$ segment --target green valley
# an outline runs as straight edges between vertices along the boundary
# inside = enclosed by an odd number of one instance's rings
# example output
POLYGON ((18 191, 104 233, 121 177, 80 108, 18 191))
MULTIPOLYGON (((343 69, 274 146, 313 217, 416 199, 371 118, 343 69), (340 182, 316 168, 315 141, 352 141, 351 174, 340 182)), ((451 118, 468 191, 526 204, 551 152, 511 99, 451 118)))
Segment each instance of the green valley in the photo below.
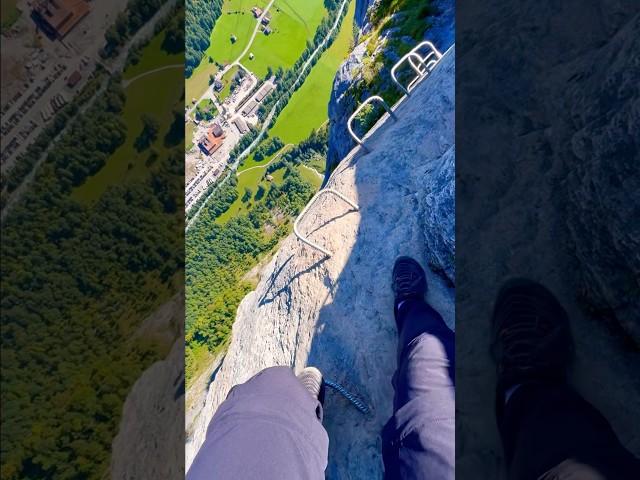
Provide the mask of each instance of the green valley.
MULTIPOLYGON (((194 210, 186 234, 186 330, 187 384, 226 346, 239 302, 253 286, 244 279, 247 273, 276 249, 280 240, 291 232, 293 219, 323 183, 328 137, 327 110, 335 73, 353 46, 353 19, 356 0, 340 2, 289 0, 275 0, 269 10, 271 31, 268 35, 258 34, 242 60, 242 65, 251 72, 248 79, 237 80, 234 91, 227 91, 230 77, 234 77, 235 66, 217 74, 220 86, 204 97, 215 98, 222 106, 222 111, 211 123, 220 125, 223 132, 235 133, 239 116, 252 128, 230 152, 219 155, 228 164, 222 175, 202 193, 203 200, 186 205, 194 210), (262 99, 259 93, 266 84, 261 81, 271 71, 276 74, 274 89, 262 99), (254 137, 260 129, 266 130, 264 137, 257 142, 245 158, 236 158, 254 137), (254 98, 260 99, 257 117, 252 117, 246 107, 254 98), (274 108, 274 120, 270 126, 264 123, 265 109, 274 108), (285 36, 283 29, 288 29, 292 37, 285 36), (327 3, 334 9, 327 13, 327 3)), ((221 41, 230 31, 230 3, 225 2, 220 17, 213 29, 212 42, 199 67, 194 70, 194 79, 208 65, 222 62, 238 50, 227 45, 216 48, 214 40, 221 41)), ((191 194, 190 186, 196 183, 187 183, 187 197, 191 194)), ((199 141, 195 134, 186 143, 199 141)), ((247 43, 240 35, 236 43, 247 43)), ((243 3, 243 9, 256 6, 243 3)), ((201 96, 188 93, 188 98, 201 96)), ((209 157, 218 158, 215 152, 209 157)))
POLYGON ((183 9, 175 6, 166 17, 154 19, 157 35, 140 50, 137 65, 131 65, 124 75, 105 76, 100 68, 94 73, 97 84, 90 92, 97 94, 74 113, 25 186, 20 203, 16 203, 2 224, 2 376, 3 380, 2 479, 83 478, 105 478, 110 476, 112 445, 120 426, 125 401, 136 381, 150 365, 166 357, 179 333, 177 328, 166 337, 146 338, 139 334, 143 322, 183 286, 183 149, 182 117, 176 125, 173 109, 181 103, 181 92, 160 85, 177 85, 182 69, 167 69, 131 81, 138 75, 173 63, 183 64, 181 51, 160 52, 164 37, 183 28, 183 9), (150 106, 141 93, 145 87, 165 99, 150 106))
POLYGON ((333 81, 338 67, 347 56, 353 46, 353 17, 355 9, 355 1, 352 1, 339 33, 330 48, 324 52, 301 87, 292 96, 284 110, 280 114, 276 122, 270 131, 271 135, 278 136, 286 142, 297 143, 305 138, 328 119, 327 107, 331 93, 333 81))

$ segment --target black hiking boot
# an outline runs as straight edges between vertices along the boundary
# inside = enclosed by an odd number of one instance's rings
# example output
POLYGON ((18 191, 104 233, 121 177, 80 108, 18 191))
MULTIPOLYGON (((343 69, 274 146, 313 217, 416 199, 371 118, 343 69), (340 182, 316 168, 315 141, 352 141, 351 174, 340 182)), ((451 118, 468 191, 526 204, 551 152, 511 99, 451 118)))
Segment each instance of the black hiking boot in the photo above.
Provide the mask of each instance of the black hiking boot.
POLYGON ((567 314, 553 294, 540 284, 524 279, 515 279, 508 282, 501 288, 495 304, 492 321, 493 325, 493 341, 491 352, 497 365, 498 383, 498 391, 503 393, 512 386, 528 382, 565 382, 567 372, 573 353, 573 346, 567 314))
POLYGON ((427 285, 425 272, 418 262, 412 258, 405 256, 397 257, 393 270, 392 277, 392 289, 395 295, 395 301, 396 305, 402 301, 411 298, 418 298, 422 299, 427 290, 427 285))
POLYGON ((297 376, 298 379, 311 395, 315 399, 319 400, 321 404, 324 402, 324 383, 322 374, 316 367, 305 367, 297 376))

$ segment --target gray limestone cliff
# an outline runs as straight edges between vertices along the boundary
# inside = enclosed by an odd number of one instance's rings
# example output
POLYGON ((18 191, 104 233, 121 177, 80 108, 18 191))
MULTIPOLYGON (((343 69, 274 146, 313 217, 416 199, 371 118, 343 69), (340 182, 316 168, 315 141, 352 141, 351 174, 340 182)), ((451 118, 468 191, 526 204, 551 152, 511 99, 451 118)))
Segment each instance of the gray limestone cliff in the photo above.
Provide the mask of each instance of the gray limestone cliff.
POLYGON ((601 47, 596 53, 609 61, 595 63, 597 68, 585 71, 583 63, 576 60, 567 70, 568 90, 573 108, 568 109, 570 117, 565 120, 574 130, 569 147, 566 166, 568 200, 567 225, 571 232, 581 271, 580 300, 599 315, 620 326, 640 348, 640 204, 638 197, 640 190, 640 89, 640 15, 635 15, 612 40, 601 47), (618 54, 618 52, 636 52, 635 58, 618 54), (574 112, 588 112, 575 116, 574 112))
POLYGON ((148 478, 176 479, 184 477, 183 463, 184 427, 184 300, 183 295, 177 295, 146 319, 136 334, 136 338, 161 346, 168 352, 163 359, 152 364, 134 384, 124 404, 118 432, 112 443, 112 452, 110 464, 110 478, 114 480, 124 480, 148 478))
POLYGON ((355 22, 358 27, 361 28, 366 26, 366 20, 367 13, 372 6, 380 2, 380 0, 356 0, 355 18, 355 22))
POLYGON ((525 276, 544 283, 561 300, 569 315, 577 354, 570 378, 573 386, 603 413, 625 446, 637 455, 640 450, 637 414, 640 408, 639 360, 640 292, 640 92, 640 16, 637 2, 626 0, 606 3, 591 0, 502 2, 490 0, 478 7, 461 10, 460 22, 469 28, 458 32, 458 149, 464 152, 456 167, 457 227, 457 307, 459 335, 456 341, 457 366, 456 433, 456 472, 463 478, 505 478, 504 460, 494 414, 495 369, 487 349, 491 341, 490 318, 494 300, 502 282, 511 276, 525 276), (487 9, 500 13, 486 15, 487 9))
POLYGON ((454 136, 454 99, 455 53, 452 48, 435 68, 395 110, 397 120, 389 119, 377 125, 366 143, 369 151, 360 150, 350 155, 337 167, 326 184, 359 204, 357 212, 336 197, 324 195, 312 206, 300 227, 304 233, 334 254, 329 258, 305 245, 292 235, 284 240, 275 256, 263 269, 256 289, 245 297, 239 306, 228 351, 220 366, 213 372, 203 408, 187 429, 186 460, 188 468, 204 439, 207 425, 232 386, 245 381, 262 369, 274 365, 288 365, 298 371, 307 365, 314 365, 322 370, 326 378, 336 381, 361 398, 372 410, 366 416, 330 389, 326 395, 324 424, 331 438, 327 478, 373 479, 382 477, 380 430, 392 413, 392 375, 394 371, 397 336, 393 314, 393 297, 390 287, 391 268, 396 257, 403 254, 412 255, 426 265, 429 285, 427 300, 440 311, 448 324, 454 327, 454 207, 453 184, 455 151, 454 136))
MULTIPOLYGON (((357 107, 358 103, 371 95, 380 95, 384 90, 395 88, 391 83, 387 64, 380 73, 380 78, 385 80, 371 92, 363 80, 363 64, 370 60, 371 55, 366 51, 370 41, 376 41, 374 53, 382 57, 387 62, 396 62, 398 55, 393 47, 398 40, 412 47, 417 42, 409 38, 398 38, 398 28, 391 27, 381 31, 375 40, 365 36, 372 27, 369 18, 381 2, 374 0, 356 0, 356 23, 360 27, 354 50, 342 64, 336 74, 328 109, 330 126, 329 138, 328 166, 332 169, 351 149, 355 144, 347 132, 346 124, 349 117, 357 107)), ((443 53, 455 42, 455 2, 451 0, 435 0, 429 3, 435 13, 424 18, 426 31, 423 38, 431 41, 443 53)), ((393 14, 401 21, 403 11, 393 14)))

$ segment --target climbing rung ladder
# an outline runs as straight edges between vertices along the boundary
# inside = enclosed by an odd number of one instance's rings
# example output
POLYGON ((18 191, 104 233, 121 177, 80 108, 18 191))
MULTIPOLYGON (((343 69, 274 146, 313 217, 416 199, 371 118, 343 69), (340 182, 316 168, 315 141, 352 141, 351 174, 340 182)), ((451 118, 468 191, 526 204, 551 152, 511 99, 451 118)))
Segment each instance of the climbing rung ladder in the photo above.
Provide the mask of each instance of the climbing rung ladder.
MULTIPOLYGON (((348 120, 347 125, 348 132, 358 145, 351 151, 347 157, 353 157, 361 149, 369 151, 365 144, 366 134, 361 138, 357 136, 352 127, 353 121, 366 105, 374 101, 381 103, 387 114, 376 122, 376 128, 380 122, 384 123, 388 117, 397 120, 393 109, 408 96, 418 83, 426 77, 432 71, 443 56, 430 41, 423 41, 402 57, 391 69, 391 77, 393 81, 404 94, 391 109, 382 97, 375 95, 368 97, 355 111, 348 120), (407 61, 416 74, 406 86, 400 83, 395 73, 407 61)), ((333 194, 347 203, 355 210, 359 210, 359 206, 340 192, 330 188, 320 189, 298 216, 294 223, 294 233, 301 242, 319 251, 328 257, 332 256, 330 251, 311 241, 299 232, 299 225, 310 209, 321 196, 328 194, 333 194)))

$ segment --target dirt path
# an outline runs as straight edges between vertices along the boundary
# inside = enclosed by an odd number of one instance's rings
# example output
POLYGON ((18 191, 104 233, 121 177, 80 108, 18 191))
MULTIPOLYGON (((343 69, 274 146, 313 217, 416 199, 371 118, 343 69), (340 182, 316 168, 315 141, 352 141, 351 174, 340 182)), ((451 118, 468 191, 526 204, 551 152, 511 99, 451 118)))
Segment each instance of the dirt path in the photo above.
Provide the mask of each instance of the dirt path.
POLYGON ((170 69, 179 68, 184 68, 184 64, 174 64, 156 68, 142 73, 122 82, 124 88, 126 89, 131 84, 137 80, 146 76, 162 71, 170 69))
POLYGON ((303 164, 301 164, 302 167, 306 169, 311 171, 321 179, 321 180, 324 179, 324 175, 319 173, 316 169, 307 165, 303 164))
POLYGON ((269 162, 263 165, 257 165, 238 172, 236 177, 240 177, 243 173, 256 169, 265 168, 267 167, 280 157, 281 155, 285 153, 285 149, 288 147, 292 147, 294 145, 292 144, 285 144, 280 150, 269 162))

